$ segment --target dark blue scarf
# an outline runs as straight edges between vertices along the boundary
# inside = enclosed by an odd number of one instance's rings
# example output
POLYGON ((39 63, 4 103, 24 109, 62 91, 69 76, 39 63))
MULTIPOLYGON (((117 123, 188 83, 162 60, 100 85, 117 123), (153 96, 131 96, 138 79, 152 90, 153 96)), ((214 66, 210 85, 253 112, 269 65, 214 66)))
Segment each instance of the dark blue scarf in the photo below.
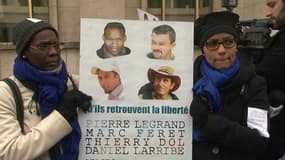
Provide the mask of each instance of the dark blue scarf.
MULTIPOLYGON (((34 92, 37 93, 35 100, 39 103, 40 108, 39 109, 41 117, 43 118, 49 115, 55 108, 59 103, 61 95, 65 92, 66 88, 66 84, 68 77, 66 67, 64 61, 61 60, 61 69, 57 72, 47 72, 41 71, 36 68, 18 56, 15 60, 14 69, 14 74, 16 78, 22 81, 27 82, 32 82, 38 85, 38 90, 34 92)), ((73 129, 71 133, 62 139, 60 143, 62 147, 63 151, 63 156, 64 160, 77 160, 79 153, 79 144, 81 136, 81 130, 78 122, 76 118, 72 121, 71 125, 73 129)))
MULTIPOLYGON (((212 112, 221 114, 222 110, 220 93, 219 92, 218 88, 223 85, 227 83, 238 71, 240 67, 240 63, 238 58, 236 57, 233 64, 228 68, 224 69, 215 69, 209 65, 206 61, 204 57, 202 57, 200 68, 202 76, 194 85, 192 89, 195 95, 206 97, 210 106, 209 111, 214 111, 212 112)), ((194 123, 193 132, 193 139, 197 141, 200 141, 200 132, 197 126, 194 123)))

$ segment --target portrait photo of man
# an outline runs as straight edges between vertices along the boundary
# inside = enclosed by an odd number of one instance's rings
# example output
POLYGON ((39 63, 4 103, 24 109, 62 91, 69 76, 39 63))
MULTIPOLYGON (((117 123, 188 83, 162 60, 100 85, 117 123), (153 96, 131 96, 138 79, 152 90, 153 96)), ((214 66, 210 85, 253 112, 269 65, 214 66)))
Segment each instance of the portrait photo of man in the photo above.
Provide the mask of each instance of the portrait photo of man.
POLYGON ((118 65, 115 63, 103 63, 105 64, 100 64, 91 68, 91 74, 97 75, 98 81, 101 87, 108 96, 108 100, 123 100, 124 98, 123 90, 124 88, 121 82, 120 73, 120 71, 118 65))
POLYGON ((174 29, 169 25, 160 25, 154 28, 153 29, 151 35, 151 48, 152 52, 148 53, 147 52, 147 57, 153 59, 170 60, 174 60, 173 50, 176 45, 176 34, 174 29))
POLYGON ((157 70, 155 70, 151 68, 148 69, 148 74, 147 72, 149 82, 140 88, 138 92, 138 96, 142 99, 151 99, 170 100, 178 100, 178 98, 173 92, 177 90, 181 84, 181 80, 179 76, 174 74, 174 70, 172 67, 168 66, 162 66, 157 70))
POLYGON ((103 58, 108 58, 120 56, 129 55, 131 51, 128 47, 124 46, 125 42, 127 39, 126 32, 125 28, 123 24, 119 22, 110 22, 105 26, 104 31, 102 38, 104 42, 100 49, 99 48, 96 52, 98 56, 99 57, 105 59, 103 58))

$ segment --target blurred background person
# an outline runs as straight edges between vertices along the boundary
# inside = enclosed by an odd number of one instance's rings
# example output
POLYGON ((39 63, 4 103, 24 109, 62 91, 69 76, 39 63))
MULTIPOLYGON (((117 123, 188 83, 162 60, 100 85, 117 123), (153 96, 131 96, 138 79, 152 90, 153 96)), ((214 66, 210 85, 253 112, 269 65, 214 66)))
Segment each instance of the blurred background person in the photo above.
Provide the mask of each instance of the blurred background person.
POLYGON ((271 110, 274 111, 270 120, 270 142, 265 154, 260 157, 260 159, 269 160, 276 160, 284 154, 285 150, 285 129, 284 125, 285 119, 285 113, 284 109, 285 99, 285 70, 282 68, 285 68, 285 7, 285 0, 266 0, 267 9, 266 12, 266 16, 269 17, 274 25, 274 28, 278 28, 278 31, 268 42, 264 51, 261 55, 263 55, 262 59, 256 65, 256 73, 264 77, 267 83, 268 88, 269 100, 271 106, 271 110))

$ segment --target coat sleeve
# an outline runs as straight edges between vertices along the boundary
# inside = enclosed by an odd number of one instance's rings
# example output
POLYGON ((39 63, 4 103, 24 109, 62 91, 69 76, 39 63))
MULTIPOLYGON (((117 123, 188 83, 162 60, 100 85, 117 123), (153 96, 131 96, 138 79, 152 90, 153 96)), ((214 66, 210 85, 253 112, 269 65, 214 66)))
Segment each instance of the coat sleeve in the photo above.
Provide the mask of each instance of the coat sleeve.
POLYGON ((285 56, 284 51, 285 53, 285 47, 284 43, 285 41, 285 37, 284 30, 276 37, 275 37, 273 42, 268 49, 267 48, 263 54, 263 57, 261 61, 257 64, 256 65, 256 73, 262 76, 266 79, 269 91, 270 90, 275 89, 279 89, 285 91, 285 84, 284 86, 285 76, 284 72, 285 64, 285 56))
MULTIPOLYGON (((262 112, 262 119, 262 123, 256 123, 257 127, 247 126, 248 122, 242 125, 240 122, 233 121, 226 117, 221 115, 211 113, 208 115, 208 119, 205 125, 201 129, 201 136, 210 141, 216 144, 223 146, 224 148, 236 150, 243 152, 243 153, 256 154, 263 152, 266 147, 268 139, 266 138, 269 136, 265 136, 256 128, 259 127, 265 129, 268 134, 267 130, 268 122, 268 103, 266 91, 266 85, 264 79, 258 77, 250 82, 248 89, 248 100, 246 104, 246 108, 250 110, 255 109, 262 112)), ((245 116, 247 116, 246 121, 248 121, 253 118, 251 114, 245 113, 245 116)), ((244 106, 240 106, 241 108, 244 106)))
MULTIPOLYGON (((24 134, 22 134, 20 126, 16 117, 15 103, 13 95, 10 89, 6 83, 0 82, 0 139, 0 159, 10 160, 23 159, 34 159, 38 157, 46 152, 55 144, 61 139, 65 136, 71 132, 71 127, 67 121, 56 111, 54 111, 45 118, 36 123, 24 134)), ((24 116, 24 121, 30 117, 24 116)), ((24 125, 25 128, 30 127, 25 124, 24 125)))

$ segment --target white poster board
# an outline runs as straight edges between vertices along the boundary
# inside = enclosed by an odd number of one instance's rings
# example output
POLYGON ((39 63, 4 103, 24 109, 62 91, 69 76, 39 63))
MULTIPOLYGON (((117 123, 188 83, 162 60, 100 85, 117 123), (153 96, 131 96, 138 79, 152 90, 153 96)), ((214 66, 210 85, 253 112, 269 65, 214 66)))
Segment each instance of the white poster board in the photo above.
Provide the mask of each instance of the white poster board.
POLYGON ((79 114, 79 119, 82 131, 82 135, 80 147, 80 160, 104 160, 108 159, 117 160, 190 160, 192 156, 192 120, 189 114, 189 107, 192 97, 193 67, 193 23, 189 22, 145 21, 122 20, 100 19, 81 19, 80 58, 80 89, 93 97, 92 106, 88 112, 79 114), (181 80, 180 86, 174 93, 180 100, 153 100, 141 99, 138 95, 138 89, 149 81, 147 73, 149 68, 157 69, 162 66, 170 66, 175 69, 175 74, 179 75, 181 80), (125 26, 127 39, 124 45, 131 49, 131 53, 127 55, 104 59, 97 56, 96 51, 102 46, 103 42, 102 37, 105 25, 110 22, 120 22, 125 26), (169 60, 151 59, 146 56, 151 50, 151 38, 152 28, 162 24, 166 24, 172 26, 176 33, 176 45, 173 50, 174 60, 169 60), (106 64, 114 62, 119 66, 121 81, 124 87, 124 100, 107 100, 108 95, 103 90, 99 83, 98 77, 90 72, 90 69, 98 64, 106 64))

